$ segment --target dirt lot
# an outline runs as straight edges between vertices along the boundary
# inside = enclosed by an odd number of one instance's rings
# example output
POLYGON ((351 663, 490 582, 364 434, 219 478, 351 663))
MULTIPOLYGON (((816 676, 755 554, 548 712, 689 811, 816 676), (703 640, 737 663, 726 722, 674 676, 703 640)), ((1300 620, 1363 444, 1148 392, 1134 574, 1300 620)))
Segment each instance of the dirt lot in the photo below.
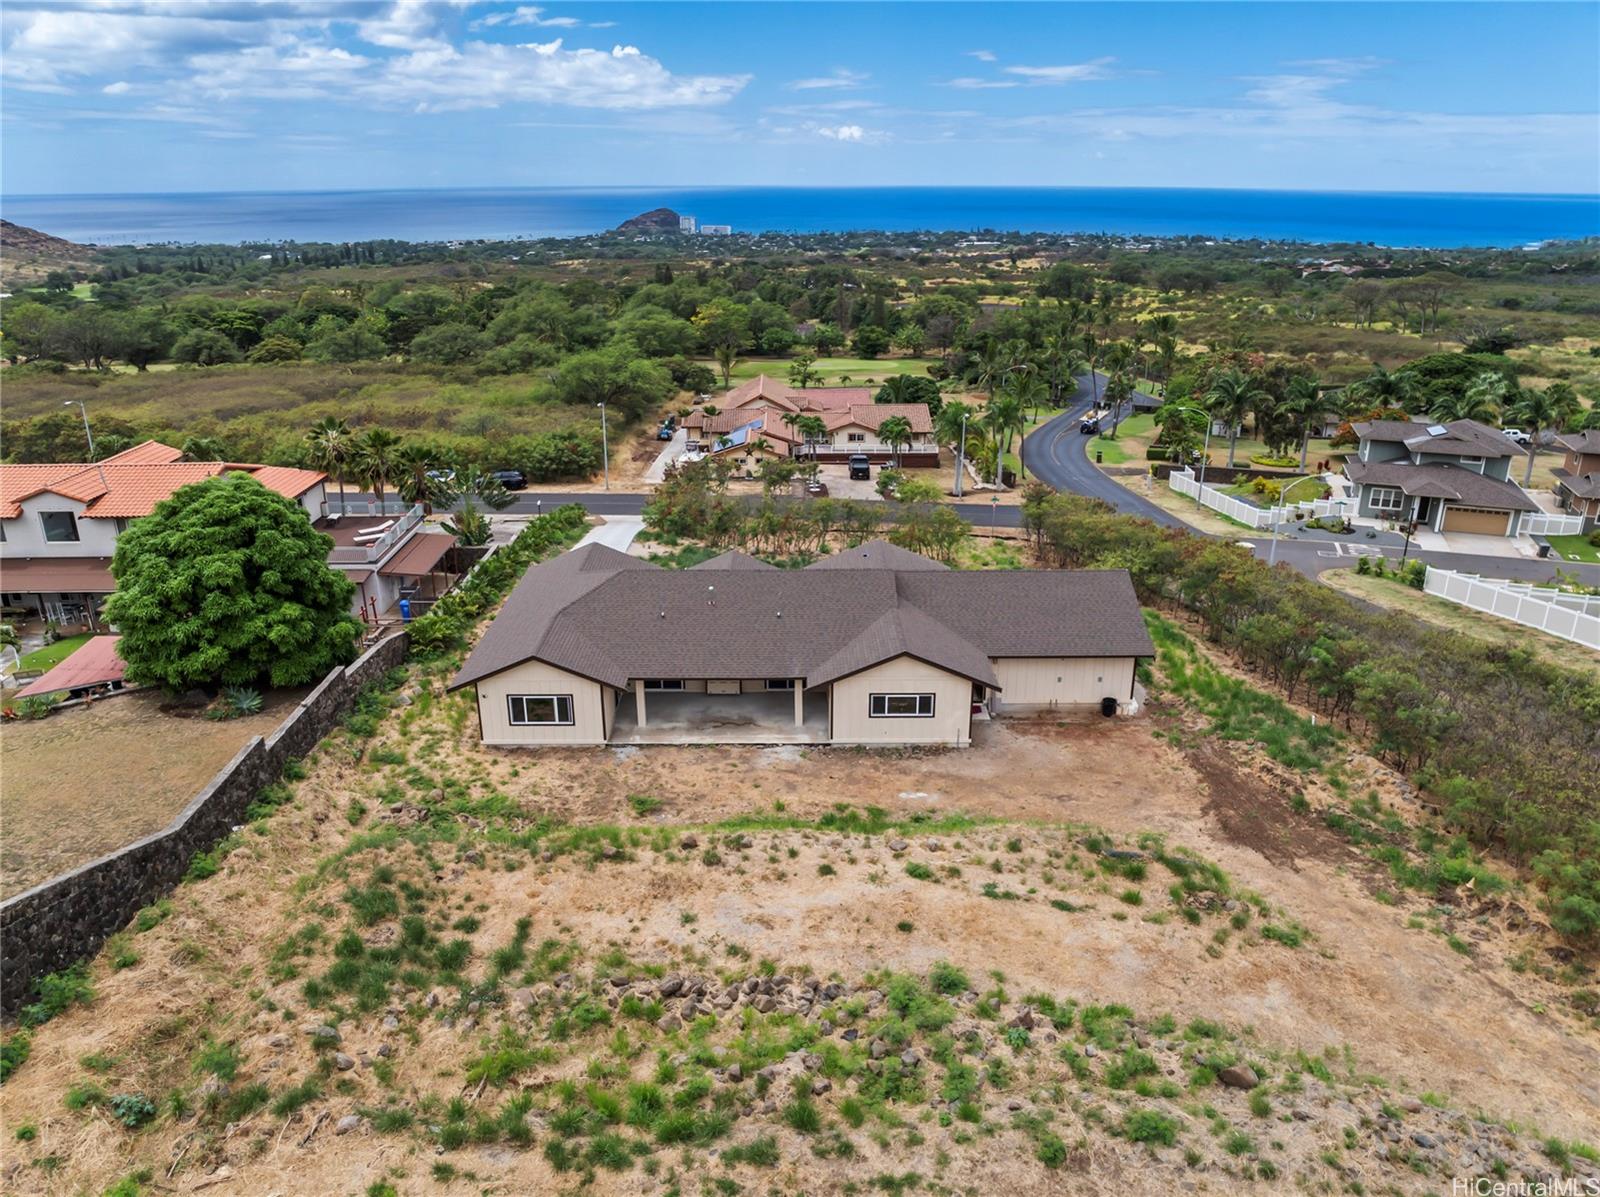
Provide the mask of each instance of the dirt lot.
MULTIPOLYGON (((1359 1182, 1369 1191, 1436 1192, 1470 1154, 1391 1163, 1382 1108, 1406 1114, 1405 1135, 1500 1136, 1514 1171, 1541 1166, 1537 1147, 1442 1106, 1577 1140, 1600 1138, 1600 1046, 1543 977, 1507 968, 1513 951, 1545 951, 1536 928, 1513 935, 1493 919, 1460 922, 1471 957, 1422 927, 1423 898, 1382 899, 1376 870, 1318 817, 1327 794, 1243 746, 1200 736, 1186 711, 1158 703, 1142 719, 991 724, 970 751, 655 748, 490 753, 473 741, 469 701, 441 696, 435 684, 409 694, 363 757, 335 735, 296 794, 209 879, 178 891, 170 917, 131 939, 134 963, 95 971, 96 998, 36 1032, 30 1059, 0 1093, 4 1125, 37 1125, 38 1139, 8 1152, 7 1192, 95 1192, 134 1168, 150 1168, 164 1191, 352 1193, 387 1179, 401 1193, 702 1191, 702 1181, 737 1174, 751 1192, 859 1193, 875 1175, 935 1177, 955 1191, 1095 1192, 1142 1177, 1161 1190, 1279 1192, 1290 1175, 1313 1187, 1359 1182), (609 1000, 677 969, 720 978, 811 976, 863 993, 884 968, 924 977, 940 961, 1005 994, 1004 1020, 1026 993, 1129 1008, 1143 1027, 1219 1023, 1264 1071, 1293 1080, 1295 1059, 1330 1060, 1338 1080, 1273 1083, 1271 1122, 1244 1109, 1244 1094, 1218 1086, 1170 1108, 1184 1129, 1177 1147, 1142 1146, 1105 1131, 1135 1095, 1067 1069, 1052 1029, 1000 1043, 1004 1021, 956 1021, 1014 1069, 989 1074, 979 1134, 913 1106, 858 1131, 841 1091, 820 1090, 821 1136, 718 1068, 714 1084, 730 1088, 733 1144, 775 1135, 780 1171, 730 1173, 696 1147, 656 1149, 661 1171, 553 1171, 563 1080, 624 1085, 749 1043, 761 1030, 753 1009, 695 1037, 634 1022, 575 1038, 538 1032, 573 976, 609 1000), (523 937, 554 962, 499 1005, 451 1005, 451 991, 421 977, 363 1013, 343 999, 311 1006, 304 980, 319 974, 342 924, 341 957, 397 941, 396 920, 346 924, 346 909, 381 884, 396 883, 445 935, 453 925, 483 962, 523 937), (109 1091, 194 1091, 205 1034, 238 1045, 236 1089, 258 1081, 275 1100, 223 1126, 208 1116, 162 1117, 140 1135, 62 1105, 68 1086, 94 1081, 109 1091), (1233 905, 1176 914, 1163 870, 1115 875, 1096 861, 1099 832, 1128 847, 1150 832, 1226 871, 1233 905), (532 1149, 484 1138, 438 1152, 440 1122, 495 1112, 519 1093, 531 1101, 532 1149), (544 1054, 504 1091, 475 1082, 467 1063, 532 1028, 544 1054), (311 1049, 304 1028, 335 1021, 351 1068, 311 1049), (1064 1144, 1065 1166, 1043 1165, 1029 1139, 1047 1123, 1064 1144), (325 925, 301 966, 283 971, 292 931, 325 925), (877 835, 837 822, 840 806, 902 823, 877 835), (1248 1163, 1221 1147, 1229 1121, 1254 1132, 1248 1163), (417 1110, 414 1130, 379 1129, 381 1109, 417 1110), (537 838, 563 828, 612 837, 567 843, 537 838), (316 1085, 307 1102, 279 1102, 303 1083, 316 1085), (851 1155, 834 1155, 835 1134, 852 1140, 851 1155)), ((1346 775, 1415 815, 1389 771, 1352 753, 1346 775)), ((1152 1029, 1147 1047, 1167 1079, 1188 1075, 1170 1033, 1152 1029)))
POLYGON ((133 693, 62 712, 40 721, 0 724, 0 821, 5 828, 0 854, 0 896, 13 894, 162 828, 252 736, 268 734, 301 696, 296 690, 273 696, 259 715, 227 721, 206 720, 195 711, 163 711, 164 697, 154 692, 133 693))

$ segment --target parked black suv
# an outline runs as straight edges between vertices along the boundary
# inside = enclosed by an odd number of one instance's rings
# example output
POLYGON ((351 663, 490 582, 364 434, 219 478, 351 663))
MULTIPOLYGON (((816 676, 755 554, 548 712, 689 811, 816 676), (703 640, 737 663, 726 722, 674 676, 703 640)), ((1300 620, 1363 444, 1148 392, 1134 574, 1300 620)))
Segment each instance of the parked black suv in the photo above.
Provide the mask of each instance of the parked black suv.
POLYGON ((508 490, 520 490, 526 487, 526 480, 522 471, 515 469, 503 469, 492 471, 491 477, 508 490))
POLYGON ((869 455, 862 453, 849 455, 849 478, 853 480, 870 480, 871 474, 869 455))

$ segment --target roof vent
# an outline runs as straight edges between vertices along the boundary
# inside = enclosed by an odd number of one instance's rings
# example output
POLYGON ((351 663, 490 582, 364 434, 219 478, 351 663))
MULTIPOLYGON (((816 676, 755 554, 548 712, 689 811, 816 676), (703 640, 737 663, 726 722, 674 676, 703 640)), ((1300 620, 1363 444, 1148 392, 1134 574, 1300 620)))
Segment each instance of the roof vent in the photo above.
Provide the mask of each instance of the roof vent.
POLYGON ((1446 434, 1449 430, 1445 426, 1436 424, 1429 426, 1426 430, 1430 436, 1438 436, 1446 434))

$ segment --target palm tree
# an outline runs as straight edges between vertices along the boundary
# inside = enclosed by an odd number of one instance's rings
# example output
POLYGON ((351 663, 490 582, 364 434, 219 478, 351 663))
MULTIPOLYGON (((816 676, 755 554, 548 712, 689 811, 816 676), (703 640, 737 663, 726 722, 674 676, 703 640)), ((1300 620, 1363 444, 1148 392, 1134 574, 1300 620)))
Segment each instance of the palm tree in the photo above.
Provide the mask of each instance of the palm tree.
POLYGON ((1107 398, 1111 400, 1114 382, 1116 398, 1112 405, 1112 434, 1113 438, 1120 420, 1120 409, 1135 388, 1132 379, 1126 375, 1134 359, 1134 348, 1127 341, 1116 341, 1105 345, 1103 352, 1103 359, 1112 376, 1107 388, 1107 398))
POLYGON ((822 417, 811 414, 799 416, 794 425, 798 432, 804 437, 806 444, 810 447, 813 458, 817 457, 817 446, 828 434, 826 423, 822 417))
POLYGON ((351 460, 354 450, 354 443, 350 426, 346 421, 330 416, 320 421, 309 430, 305 437, 309 459, 317 468, 334 477, 338 484, 340 500, 340 517, 345 514, 343 469, 351 460))
POLYGON ((1169 381, 1177 352, 1179 324, 1177 317, 1170 313, 1162 313, 1151 317, 1145 322, 1150 339, 1155 348, 1157 360, 1159 361, 1163 381, 1169 381))
POLYGON ((910 422, 906 417, 897 415, 886 418, 880 422, 878 429, 879 439, 889 445, 894 459, 894 464, 897 469, 900 462, 899 447, 903 444, 909 446, 912 442, 913 434, 910 422))
POLYGON ((1091 381, 1093 402, 1095 409, 1099 407, 1100 400, 1098 375, 1095 370, 1100 359, 1101 348, 1092 331, 1085 331, 1081 336, 1081 341, 1083 356, 1088 365, 1091 381))
POLYGON ((1289 383, 1279 411, 1288 419, 1295 430, 1300 442, 1300 469, 1303 474, 1306 470, 1311 423, 1326 407, 1316 380, 1306 375, 1296 375, 1289 383))
POLYGON ((362 481, 372 488, 379 513, 382 512, 387 486, 400 476, 398 456, 403 444, 401 437, 383 428, 373 428, 356 442, 354 467, 362 481))
POLYGON ((882 390, 888 392, 888 397, 884 402, 899 404, 911 403, 916 402, 909 393, 911 386, 911 379, 909 375, 903 374, 896 374, 886 379, 882 385, 882 390))
POLYGON ((1523 485, 1526 489, 1531 483, 1531 476, 1536 457, 1541 432, 1548 428, 1560 426, 1560 403, 1552 398, 1548 389, 1543 391, 1529 389, 1523 391, 1515 402, 1508 410, 1508 414, 1520 424, 1526 424, 1531 440, 1527 453, 1528 457, 1523 485))
MULTIPOLYGON (((1001 485, 1002 466, 1004 454, 1009 451, 1013 436, 1026 427, 1025 414, 1020 403, 1012 394, 1004 393, 992 399, 985 409, 982 421, 984 427, 990 434, 996 444, 996 461, 994 483, 998 489, 1001 485)), ((1019 466, 1023 464, 1019 457, 1019 466)))
POLYGON ((1503 376, 1490 370, 1480 374, 1460 393, 1443 395, 1436 401, 1429 413, 1432 418, 1441 422, 1468 420, 1491 423, 1496 421, 1508 396, 1509 385, 1503 376))
POLYGON ((1563 431, 1573 429, 1583 414, 1583 405, 1581 399, 1571 384, 1559 381, 1549 385, 1543 393, 1550 398, 1553 408, 1555 417, 1550 427, 1563 431))
POLYGON ((1044 379, 1033 371, 1015 373, 1008 381, 1006 391, 1015 398, 1031 418, 1036 418, 1038 409, 1049 397, 1048 388, 1044 379))
POLYGON ((405 443, 395 454, 394 459, 397 475, 394 479, 398 493, 409 504, 423 504, 426 513, 431 514, 437 486, 429 474, 438 468, 439 460, 435 448, 423 442, 414 441, 405 443))
POLYGON ((1229 431, 1229 445, 1228 466, 1234 468, 1237 438, 1244 419, 1266 395, 1254 377, 1234 366, 1216 375, 1206 396, 1207 404, 1215 416, 1226 421, 1229 431))
POLYGON ((976 383, 985 391, 992 402, 998 389, 1003 383, 1011 367, 1009 361, 995 347, 991 346, 974 354, 974 362, 977 372, 976 383))
POLYGON ((1417 384, 1413 375, 1406 372, 1390 372, 1375 361, 1372 373, 1365 378, 1353 384, 1349 389, 1373 407, 1389 407, 1410 411, 1417 398, 1417 384))

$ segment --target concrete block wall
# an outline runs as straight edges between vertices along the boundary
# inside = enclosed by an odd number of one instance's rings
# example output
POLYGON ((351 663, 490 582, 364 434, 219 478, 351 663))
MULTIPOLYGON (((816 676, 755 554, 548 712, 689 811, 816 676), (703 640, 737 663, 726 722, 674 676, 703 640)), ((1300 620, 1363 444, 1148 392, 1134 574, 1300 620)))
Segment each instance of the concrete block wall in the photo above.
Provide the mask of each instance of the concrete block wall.
POLYGON ((245 820, 245 812, 263 789, 279 779, 288 761, 305 756, 333 729, 362 687, 405 661, 409 635, 402 631, 379 642, 350 665, 331 671, 268 738, 253 737, 166 828, 0 903, 0 1012, 10 1015, 29 998, 34 980, 92 955, 139 910, 169 892, 181 880, 194 856, 215 846, 245 820))

